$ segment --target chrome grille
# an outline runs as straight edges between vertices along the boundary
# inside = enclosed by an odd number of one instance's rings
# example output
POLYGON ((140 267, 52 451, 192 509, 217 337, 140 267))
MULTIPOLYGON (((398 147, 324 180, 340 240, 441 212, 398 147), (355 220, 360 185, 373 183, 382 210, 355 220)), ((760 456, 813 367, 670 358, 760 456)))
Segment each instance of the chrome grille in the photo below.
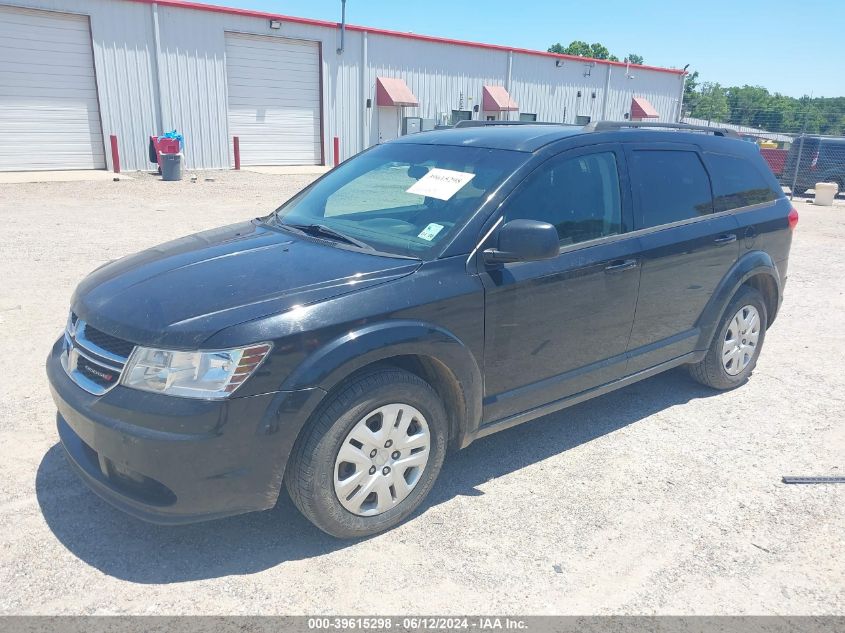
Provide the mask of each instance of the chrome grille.
POLYGON ((134 344, 112 336, 90 327, 86 322, 71 313, 67 323, 64 338, 64 352, 61 359, 63 367, 70 377, 82 388, 95 395, 103 395, 118 384, 123 370, 134 348, 134 344))

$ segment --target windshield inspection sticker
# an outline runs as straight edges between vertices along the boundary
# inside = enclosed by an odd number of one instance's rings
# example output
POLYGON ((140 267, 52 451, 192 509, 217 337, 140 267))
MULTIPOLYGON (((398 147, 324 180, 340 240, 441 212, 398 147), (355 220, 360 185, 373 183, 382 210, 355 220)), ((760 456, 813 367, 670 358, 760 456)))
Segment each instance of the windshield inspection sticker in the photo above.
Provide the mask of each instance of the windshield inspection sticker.
POLYGON ((427 241, 434 239, 445 226, 439 224, 433 223, 429 223, 418 235, 418 237, 427 241))
POLYGON ((432 168, 406 191, 408 193, 430 197, 446 201, 456 194, 460 189, 473 179, 475 174, 444 169, 432 168))

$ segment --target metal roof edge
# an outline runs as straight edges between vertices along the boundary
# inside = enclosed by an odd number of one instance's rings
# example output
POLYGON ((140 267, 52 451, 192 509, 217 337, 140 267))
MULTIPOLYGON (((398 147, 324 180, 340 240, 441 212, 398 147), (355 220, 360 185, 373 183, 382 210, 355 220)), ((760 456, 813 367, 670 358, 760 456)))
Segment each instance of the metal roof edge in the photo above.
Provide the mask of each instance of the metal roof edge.
MULTIPOLYGON (((645 65, 627 64, 623 62, 597 59, 501 45, 477 42, 370 27, 347 24, 346 29, 352 31, 438 43, 539 56, 612 66, 634 68, 685 76, 685 70, 645 65)), ((160 6, 229 14, 242 16, 263 18, 334 29, 338 28, 340 23, 253 10, 213 5, 185 0, 125 0, 145 4, 156 4, 160 6)))

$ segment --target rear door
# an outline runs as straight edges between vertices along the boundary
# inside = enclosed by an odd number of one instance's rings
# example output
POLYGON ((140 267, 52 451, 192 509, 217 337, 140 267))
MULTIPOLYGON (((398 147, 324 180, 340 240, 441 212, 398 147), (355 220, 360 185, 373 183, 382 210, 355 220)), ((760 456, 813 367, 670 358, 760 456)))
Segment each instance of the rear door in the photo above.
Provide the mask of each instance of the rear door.
POLYGON ((716 287, 739 256, 739 224, 730 212, 714 213, 711 182, 696 146, 670 143, 626 146, 631 177, 634 209, 634 223, 642 248, 642 269, 635 317, 628 347, 629 357, 627 373, 634 373, 680 356, 693 350, 699 333, 696 323, 716 287))
POLYGON ((487 267, 480 263, 480 276, 485 288, 485 383, 484 422, 496 421, 621 377, 625 369, 625 353, 633 319, 640 271, 637 239, 630 236, 631 214, 629 191, 621 145, 604 144, 562 153, 535 169, 504 203, 502 224, 519 217, 544 221, 556 225, 561 243, 560 255, 552 260, 516 263, 487 267))

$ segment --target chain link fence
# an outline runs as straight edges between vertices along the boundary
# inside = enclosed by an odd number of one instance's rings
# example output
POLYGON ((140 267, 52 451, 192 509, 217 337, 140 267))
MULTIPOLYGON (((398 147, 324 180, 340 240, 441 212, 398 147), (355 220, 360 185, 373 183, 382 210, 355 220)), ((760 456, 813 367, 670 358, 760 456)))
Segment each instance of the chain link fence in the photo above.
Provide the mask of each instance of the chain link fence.
POLYGON ((782 112, 770 111, 743 111, 740 116, 732 112, 721 120, 687 116, 682 118, 682 122, 700 125, 731 128, 738 132, 743 139, 757 144, 763 157, 790 197, 812 195, 817 183, 826 182, 838 185, 838 197, 845 197, 845 108, 840 112, 838 108, 830 112, 813 111, 811 116, 802 117, 799 112, 786 121, 782 112), (747 125, 729 121, 731 119, 752 121, 756 125, 747 125), (835 134, 823 133, 831 129, 835 134))

